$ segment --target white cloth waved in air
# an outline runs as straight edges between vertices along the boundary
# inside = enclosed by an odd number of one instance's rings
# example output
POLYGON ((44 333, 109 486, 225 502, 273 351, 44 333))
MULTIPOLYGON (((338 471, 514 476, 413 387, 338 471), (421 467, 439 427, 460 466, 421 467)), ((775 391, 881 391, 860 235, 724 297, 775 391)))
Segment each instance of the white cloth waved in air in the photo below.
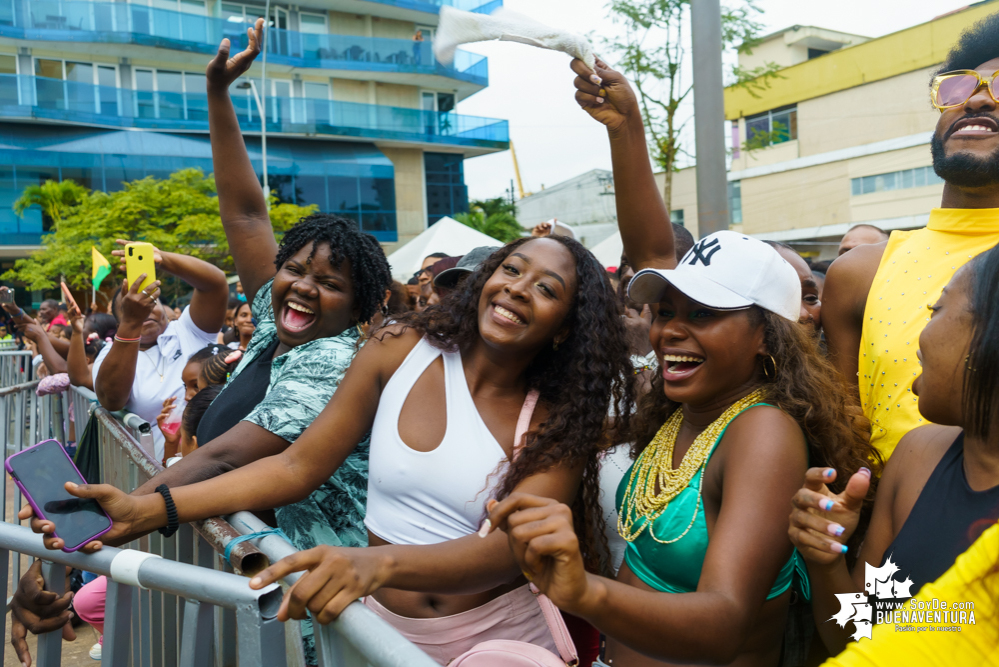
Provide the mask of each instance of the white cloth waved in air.
POLYGON ((445 5, 441 8, 438 27, 433 42, 434 53, 439 62, 449 66, 453 61, 456 47, 468 43, 494 40, 518 42, 541 48, 560 51, 583 61, 593 70, 595 63, 592 47, 586 38, 575 33, 550 27, 520 14, 501 8, 491 15, 486 15, 462 11, 445 5))

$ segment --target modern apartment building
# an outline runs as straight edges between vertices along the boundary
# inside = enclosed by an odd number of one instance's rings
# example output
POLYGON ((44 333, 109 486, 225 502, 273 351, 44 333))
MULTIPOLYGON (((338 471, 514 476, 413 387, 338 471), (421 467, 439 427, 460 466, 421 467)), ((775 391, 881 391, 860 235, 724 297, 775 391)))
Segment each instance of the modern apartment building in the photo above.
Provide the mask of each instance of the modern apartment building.
POLYGON ((940 113, 929 102, 930 79, 963 30, 982 18, 999 10, 999 2, 981 2, 914 27, 874 39, 799 25, 768 36, 750 55, 740 55, 740 64, 749 69, 772 61, 782 66, 777 76, 752 89, 732 86, 725 91, 725 114, 731 125, 733 154, 728 178, 732 225, 753 236, 790 243, 807 255, 833 258, 839 238, 852 226, 864 222, 886 230, 924 227, 931 209, 940 205, 943 185, 931 168, 930 139, 940 113))
MULTIPOLYGON (((266 116, 266 152, 269 188, 283 201, 308 204, 355 219, 391 250, 442 217, 467 208, 463 159, 508 148, 508 122, 456 114, 457 103, 489 85, 487 58, 460 50, 452 66, 437 63, 430 48, 441 3, 472 11, 492 12, 503 0, 296 0, 297 4, 270 1, 265 84, 261 82, 262 54, 247 75, 231 87, 254 167, 262 174, 261 112, 266 116)), ((197 167, 211 173, 204 70, 224 36, 233 41, 233 51, 246 47, 246 28, 265 13, 264 2, 251 4, 211 0, 0 0, 0 262, 6 265, 38 245, 48 223, 37 209, 18 219, 10 205, 27 185, 70 178, 89 188, 113 191, 128 181, 151 175, 163 177, 180 168, 197 167)))

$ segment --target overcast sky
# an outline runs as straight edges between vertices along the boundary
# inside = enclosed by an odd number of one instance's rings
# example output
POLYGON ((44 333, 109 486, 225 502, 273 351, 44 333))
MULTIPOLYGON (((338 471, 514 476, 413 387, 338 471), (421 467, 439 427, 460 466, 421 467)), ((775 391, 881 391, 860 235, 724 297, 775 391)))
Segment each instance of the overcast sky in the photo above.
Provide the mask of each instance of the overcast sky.
MULTIPOLYGON (((460 114, 506 119, 510 124, 510 135, 515 145, 525 190, 534 192, 595 168, 611 169, 605 132, 575 104, 568 56, 512 43, 487 42, 462 47, 489 57, 490 87, 457 105, 460 114)), ((830 3, 799 0, 759 0, 758 4, 764 11, 760 18, 770 32, 797 24, 816 26, 873 37, 884 35, 931 19, 969 4, 968 0, 839 0, 830 3)), ((553 26, 584 33, 615 30, 607 17, 606 0, 503 0, 506 7, 553 26)), ((465 178, 471 198, 485 198, 503 195, 513 177, 511 154, 507 151, 465 161, 465 178)))

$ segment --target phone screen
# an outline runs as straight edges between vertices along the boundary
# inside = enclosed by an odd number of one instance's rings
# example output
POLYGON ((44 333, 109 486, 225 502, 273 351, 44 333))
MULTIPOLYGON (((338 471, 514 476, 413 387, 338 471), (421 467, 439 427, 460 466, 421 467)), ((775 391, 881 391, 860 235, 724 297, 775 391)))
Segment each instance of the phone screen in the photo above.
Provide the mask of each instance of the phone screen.
POLYGON ((14 478, 19 482, 47 520, 54 522, 56 535, 62 539, 67 547, 77 547, 109 528, 111 523, 96 500, 75 498, 64 489, 65 482, 86 483, 60 444, 54 440, 49 440, 10 458, 9 465, 14 478))

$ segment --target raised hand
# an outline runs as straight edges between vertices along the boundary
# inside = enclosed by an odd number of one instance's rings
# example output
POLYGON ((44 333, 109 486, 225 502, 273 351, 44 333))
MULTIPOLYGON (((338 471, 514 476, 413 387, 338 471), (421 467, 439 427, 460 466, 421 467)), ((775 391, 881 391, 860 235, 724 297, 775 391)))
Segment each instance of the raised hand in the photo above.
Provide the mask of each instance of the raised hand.
POLYGON ((25 338, 37 344, 41 339, 47 335, 43 327, 35 322, 28 322, 26 323, 18 324, 17 329, 23 334, 25 338))
POLYGON ((282 621, 305 618, 307 609, 318 623, 327 624, 335 620, 351 602, 372 593, 382 586, 387 578, 386 559, 380 555, 376 549, 364 548, 344 548, 328 546, 320 546, 315 548, 295 553, 275 563, 252 579, 249 584, 252 589, 259 589, 278 581, 293 572, 308 571, 287 592, 278 611, 277 618, 282 621))
POLYGON ((263 32, 264 18, 258 18, 253 27, 247 29, 248 45, 245 50, 230 58, 230 42, 227 37, 221 41, 216 57, 210 61, 206 71, 207 84, 209 88, 217 91, 227 91, 229 86, 241 76, 248 71, 252 63, 261 50, 263 42, 263 32))
MULTIPOLYGON (((114 250, 113 250, 111 254, 116 257, 120 258, 119 271, 126 271, 125 254, 124 246, 134 241, 132 241, 121 239, 116 239, 116 243, 123 248, 114 250)), ((155 265, 158 267, 162 264, 163 256, 162 252, 154 246, 153 249, 153 256, 155 265)))
POLYGON ((139 275, 130 288, 126 279, 123 283, 123 295, 121 303, 121 323, 141 327, 152 312, 156 304, 160 291, 161 282, 157 280, 147 286, 142 290, 138 289, 146 278, 146 273, 139 275))
POLYGON ((591 602, 592 593, 589 576, 585 570, 577 536, 574 530, 571 508, 552 499, 515 492, 500 502, 492 501, 487 505, 491 528, 505 531, 513 553, 525 576, 558 607, 571 613, 584 608, 591 602))
POLYGON ((626 78, 620 73, 612 69, 599 59, 595 60, 596 70, 591 70, 582 60, 574 59, 571 63, 571 68, 577 75, 574 81, 576 89, 575 99, 580 106, 595 119, 606 126, 611 132, 621 129, 629 122, 636 121, 641 124, 641 117, 636 96, 626 78))
POLYGON ((827 485, 836 480, 837 470, 830 468, 810 468, 806 474, 805 485, 795 495, 792 500, 793 509, 790 518, 789 536, 794 545, 806 560, 823 565, 830 565, 848 551, 846 543, 852 535, 859 521, 861 509, 870 486, 871 474, 867 468, 863 468, 851 477, 842 493, 834 495, 827 485))

